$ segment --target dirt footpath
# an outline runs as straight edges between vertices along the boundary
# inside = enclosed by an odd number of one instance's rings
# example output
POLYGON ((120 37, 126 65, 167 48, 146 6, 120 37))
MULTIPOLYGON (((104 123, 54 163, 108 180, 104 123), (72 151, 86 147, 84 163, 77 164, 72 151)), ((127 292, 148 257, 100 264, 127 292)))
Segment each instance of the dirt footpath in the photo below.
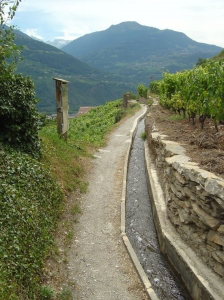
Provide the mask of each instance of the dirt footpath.
POLYGON ((108 141, 107 146, 97 152, 93 161, 93 165, 88 175, 87 180, 89 182, 88 193, 82 196, 81 206, 82 212, 79 222, 76 226, 76 233, 68 253, 67 262, 69 277, 71 281, 76 282, 76 294, 74 299, 99 300, 139 300, 148 299, 146 294, 124 246, 120 233, 120 211, 123 176, 124 159, 128 149, 129 141, 129 133, 133 125, 134 120, 142 113, 142 109, 132 117, 124 121, 113 132, 110 136, 108 141))

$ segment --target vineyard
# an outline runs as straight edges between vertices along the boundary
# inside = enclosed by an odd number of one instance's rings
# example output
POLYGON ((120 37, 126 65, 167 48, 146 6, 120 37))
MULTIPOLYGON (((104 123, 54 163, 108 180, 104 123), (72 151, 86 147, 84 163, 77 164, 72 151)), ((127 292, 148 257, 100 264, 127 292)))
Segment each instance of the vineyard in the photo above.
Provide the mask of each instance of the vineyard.
POLYGON ((209 60, 199 66, 187 71, 179 72, 175 74, 168 73, 164 73, 163 80, 151 82, 150 89, 152 92, 159 93, 160 97, 159 102, 161 106, 171 109, 184 116, 188 115, 195 125, 195 119, 198 115, 198 119, 201 124, 201 130, 204 126, 205 118, 210 118, 214 124, 217 132, 218 130, 218 123, 221 124, 224 122, 224 61, 215 61, 209 60))
POLYGON ((224 127, 223 123, 224 119, 224 61, 222 56, 219 60, 208 60, 203 62, 203 64, 192 69, 174 74, 164 73, 163 80, 151 82, 150 87, 150 91, 159 95, 158 101, 160 105, 150 107, 150 126, 156 127, 159 132, 167 136, 167 139, 177 142, 184 146, 187 155, 202 168, 224 178, 224 127))

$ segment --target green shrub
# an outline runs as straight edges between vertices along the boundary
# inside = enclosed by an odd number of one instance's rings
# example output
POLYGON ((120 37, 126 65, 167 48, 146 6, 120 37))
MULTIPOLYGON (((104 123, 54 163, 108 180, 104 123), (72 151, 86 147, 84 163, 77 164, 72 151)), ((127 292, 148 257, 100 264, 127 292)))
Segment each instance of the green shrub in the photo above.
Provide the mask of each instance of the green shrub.
POLYGON ((160 90, 161 80, 158 80, 150 82, 150 92, 155 94, 159 94, 160 92, 160 90))
POLYGON ((124 115, 125 115, 125 111, 121 109, 118 109, 116 113, 115 114, 115 118, 114 116, 115 120, 115 123, 119 122, 124 115))
POLYGON ((41 300, 48 300, 52 299, 52 298, 54 294, 54 292, 52 288, 48 286, 41 286, 40 292, 41 300))
POLYGON ((140 84, 137 86, 137 90, 139 97, 145 97, 143 98, 147 99, 147 94, 148 90, 147 87, 142 84, 140 84))
POLYGON ((49 172, 44 167, 41 163, 31 157, 27 154, 20 153, 8 148, 0 148, 0 232, 0 253, 1 257, 0 272, 0 287, 0 299, 37 299, 38 291, 43 265, 43 261, 47 253, 49 248, 53 244, 52 232, 60 214, 60 209, 62 201, 62 193, 55 180, 49 172), (13 298, 15 294, 18 296, 13 298))
POLYGON ((37 101, 35 98, 34 85, 31 79, 20 74, 7 73, 0 74, 0 88, 1 92, 0 97, 0 125, 1 129, 0 136, 0 142, 10 145, 12 147, 19 149, 36 157, 40 155, 40 145, 38 135, 38 130, 40 126, 40 118, 36 106, 37 101))

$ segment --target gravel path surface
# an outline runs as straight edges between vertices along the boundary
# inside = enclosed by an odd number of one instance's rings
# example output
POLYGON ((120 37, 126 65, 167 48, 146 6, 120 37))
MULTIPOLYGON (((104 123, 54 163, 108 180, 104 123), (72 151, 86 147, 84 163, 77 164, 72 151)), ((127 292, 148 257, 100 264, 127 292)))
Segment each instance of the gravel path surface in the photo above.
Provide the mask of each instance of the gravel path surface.
POLYGON ((76 282, 76 286, 77 294, 75 299, 98 300, 139 300, 148 299, 143 287, 129 257, 122 240, 120 232, 120 209, 122 189, 124 160, 130 142, 129 133, 133 125, 134 120, 143 113, 143 108, 133 116, 122 122, 113 132, 109 137, 107 145, 96 153, 89 172, 87 179, 89 183, 88 192, 83 196, 81 204, 82 211, 76 233, 68 255, 68 264, 69 276, 71 280, 76 282))

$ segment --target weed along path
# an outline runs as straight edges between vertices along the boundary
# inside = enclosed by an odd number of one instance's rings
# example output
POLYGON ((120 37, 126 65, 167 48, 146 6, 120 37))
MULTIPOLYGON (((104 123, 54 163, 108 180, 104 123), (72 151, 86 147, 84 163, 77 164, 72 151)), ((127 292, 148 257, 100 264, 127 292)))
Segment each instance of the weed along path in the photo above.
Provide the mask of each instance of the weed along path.
POLYGON ((88 174, 87 179, 89 185, 87 194, 83 195, 81 203, 82 214, 76 227, 75 235, 68 253, 68 260, 67 262, 69 279, 76 284, 76 294, 72 299, 101 300, 142 300, 148 299, 143 286, 135 270, 123 243, 121 235, 120 222, 121 199, 123 179, 123 172, 126 154, 130 143, 129 134, 135 120, 143 113, 145 108, 143 108, 133 116, 123 121, 110 135, 106 146, 96 152, 92 167, 88 174))

